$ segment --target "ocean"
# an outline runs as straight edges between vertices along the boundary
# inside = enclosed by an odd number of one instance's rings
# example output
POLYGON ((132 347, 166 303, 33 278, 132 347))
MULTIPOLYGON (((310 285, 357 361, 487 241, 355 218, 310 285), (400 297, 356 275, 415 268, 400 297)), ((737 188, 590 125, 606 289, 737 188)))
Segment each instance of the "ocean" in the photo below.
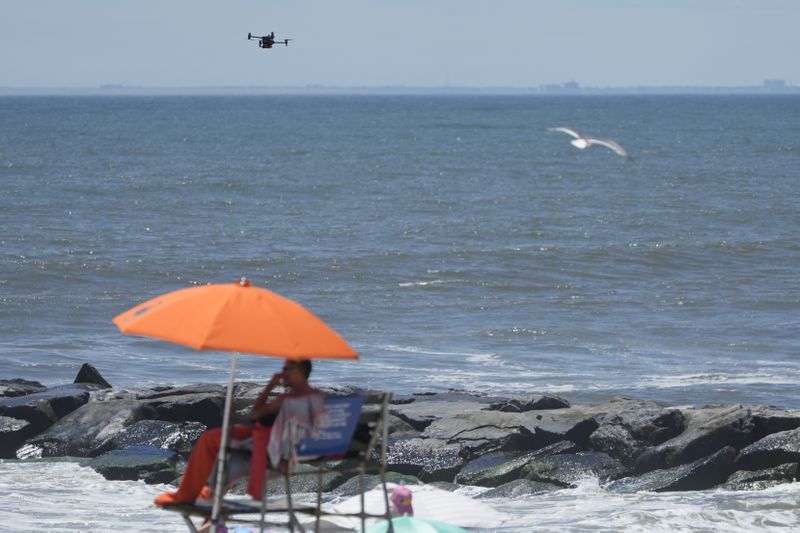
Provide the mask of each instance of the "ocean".
MULTIPOLYGON (((123 387, 227 381, 229 357, 120 334, 110 318, 149 297, 196 284, 232 282, 241 276, 305 305, 338 331, 362 355, 359 362, 324 361, 314 367, 315 384, 354 385, 405 393, 457 389, 489 394, 558 394, 574 404, 599 403, 621 394, 678 405, 763 404, 800 410, 800 238, 800 97, 794 96, 142 96, 0 97, 0 362, 3 378, 26 378, 53 385, 71 382, 83 362, 92 363, 112 385, 123 387), (566 135, 546 129, 564 125, 621 143, 635 159, 628 161, 601 147, 575 150, 566 135)), ((753 493, 720 492, 614 495, 589 482, 576 489, 491 503, 515 517, 501 531, 738 531, 791 529, 800 526, 800 487, 797 483, 753 493)), ((0 531, 180 531, 183 523, 149 506, 159 488, 131 482, 109 482, 72 462, 0 462, 0 531)), ((243 354, 237 378, 265 382, 281 362, 243 354)))

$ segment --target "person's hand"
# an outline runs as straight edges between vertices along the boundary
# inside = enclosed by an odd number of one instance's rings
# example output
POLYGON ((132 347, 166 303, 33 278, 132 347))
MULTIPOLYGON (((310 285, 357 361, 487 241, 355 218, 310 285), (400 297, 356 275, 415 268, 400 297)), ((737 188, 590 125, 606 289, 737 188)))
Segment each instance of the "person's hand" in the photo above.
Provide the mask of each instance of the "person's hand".
POLYGON ((273 389, 282 383, 283 378, 283 374, 279 372, 274 374, 271 379, 267 386, 267 389, 271 390, 273 389))

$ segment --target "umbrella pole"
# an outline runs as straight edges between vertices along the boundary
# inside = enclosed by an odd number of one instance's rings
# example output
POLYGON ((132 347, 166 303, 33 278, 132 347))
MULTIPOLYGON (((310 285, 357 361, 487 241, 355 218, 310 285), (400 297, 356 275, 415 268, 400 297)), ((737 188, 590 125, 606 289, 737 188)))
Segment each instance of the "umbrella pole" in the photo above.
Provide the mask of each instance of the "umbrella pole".
POLYGON ((223 423, 218 456, 218 463, 211 522, 211 529, 212 533, 217 533, 219 518, 223 497, 223 489, 225 481, 225 462, 230 430, 230 414, 232 406, 232 400, 235 374, 238 355, 235 351, 231 357, 231 362, 230 375, 227 389, 223 414, 223 423))

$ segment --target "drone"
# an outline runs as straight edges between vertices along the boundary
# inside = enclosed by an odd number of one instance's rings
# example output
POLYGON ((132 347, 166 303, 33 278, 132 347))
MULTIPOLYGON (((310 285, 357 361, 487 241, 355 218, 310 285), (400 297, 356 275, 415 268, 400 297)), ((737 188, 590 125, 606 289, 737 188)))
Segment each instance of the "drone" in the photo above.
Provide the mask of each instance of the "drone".
POLYGON ((251 33, 248 33, 248 40, 254 39, 258 39, 258 43, 260 48, 268 49, 273 47, 274 44, 283 44, 288 47, 288 42, 292 39, 285 39, 281 41, 276 41, 274 32, 272 32, 267 35, 261 36, 252 35, 251 33))

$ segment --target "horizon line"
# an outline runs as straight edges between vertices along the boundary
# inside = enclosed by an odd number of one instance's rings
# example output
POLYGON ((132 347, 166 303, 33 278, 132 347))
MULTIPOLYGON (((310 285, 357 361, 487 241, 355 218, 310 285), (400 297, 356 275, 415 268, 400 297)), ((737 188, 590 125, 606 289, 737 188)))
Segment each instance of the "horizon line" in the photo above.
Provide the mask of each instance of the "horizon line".
POLYGON ((358 94, 371 93, 394 94, 443 94, 450 93, 544 95, 648 94, 739 93, 782 94, 800 93, 800 86, 788 84, 783 80, 766 80, 760 85, 643 85, 621 86, 582 86, 575 82, 529 86, 413 85, 394 84, 390 85, 331 85, 321 84, 287 85, 135 85, 108 83, 91 86, 0 86, 0 95, 53 94, 127 94, 134 93, 167 94, 203 93, 210 94, 214 92, 252 94, 262 93, 283 94, 305 93, 310 94, 358 94))

